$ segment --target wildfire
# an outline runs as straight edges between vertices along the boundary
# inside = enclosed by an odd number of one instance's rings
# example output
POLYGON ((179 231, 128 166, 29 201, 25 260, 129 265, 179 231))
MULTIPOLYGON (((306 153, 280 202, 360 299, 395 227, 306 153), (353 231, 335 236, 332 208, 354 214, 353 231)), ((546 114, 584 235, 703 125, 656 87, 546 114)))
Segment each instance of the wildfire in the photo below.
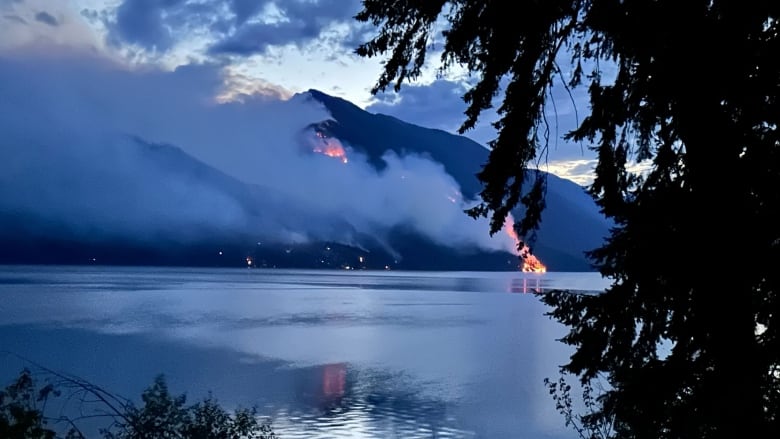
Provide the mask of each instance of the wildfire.
POLYGON ((318 139, 317 143, 313 147, 312 151, 316 153, 320 153, 329 157, 338 158, 344 163, 348 163, 348 159, 346 154, 346 150, 338 139, 325 136, 322 132, 318 131, 317 130, 316 135, 318 139))
POLYGON ((527 245, 523 244, 522 248, 518 249, 520 242, 521 242, 514 228, 514 219, 512 215, 508 214, 505 220, 503 228, 506 234, 514 240, 515 244, 515 251, 522 260, 522 264, 520 268, 522 272, 539 273, 545 273, 547 270, 546 266, 536 257, 531 253, 530 249, 527 245))
POLYGON ((525 245, 520 253, 520 255, 523 260, 521 271, 525 272, 540 273, 545 273, 547 270, 546 266, 536 257, 530 253, 530 249, 525 245))

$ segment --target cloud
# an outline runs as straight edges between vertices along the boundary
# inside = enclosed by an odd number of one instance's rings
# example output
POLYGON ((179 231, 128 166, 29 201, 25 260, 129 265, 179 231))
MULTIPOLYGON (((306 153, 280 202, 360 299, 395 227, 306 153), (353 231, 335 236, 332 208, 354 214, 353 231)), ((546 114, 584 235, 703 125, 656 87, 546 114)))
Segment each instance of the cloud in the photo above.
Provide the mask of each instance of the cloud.
POLYGON ((56 52, 69 47, 77 46, 91 50, 100 50, 102 45, 101 38, 95 35, 95 30, 78 13, 71 2, 55 2, 44 0, 28 0, 16 2, 0 2, 0 52, 39 50, 56 52))
MULTIPOLYGON (((438 79, 428 84, 405 84, 398 93, 391 90, 378 93, 372 103, 366 107, 367 111, 390 115, 411 123, 455 133, 466 119, 464 112, 467 107, 461 96, 470 88, 469 82, 474 80, 466 77, 466 80, 438 79)), ((596 155, 577 144, 565 141, 562 137, 580 123, 588 107, 587 100, 587 91, 582 88, 575 90, 571 95, 558 83, 552 90, 552 98, 548 100, 545 113, 550 134, 550 139, 547 151, 542 151, 541 163, 547 162, 591 159, 596 155)), ((484 111, 474 128, 463 134, 484 145, 497 137, 497 133, 491 124, 500 118, 493 107, 484 111)), ((501 103, 499 94, 494 103, 494 107, 498 107, 501 103)))
MULTIPOLYGON (((378 93, 375 97, 375 101, 366 107, 367 111, 389 115, 408 122, 427 127, 439 129, 452 133, 456 133, 466 118, 464 113, 467 107, 461 96, 468 90, 468 84, 461 81, 446 79, 438 79, 428 84, 405 84, 398 93, 391 90, 378 93)), ((493 110, 486 110, 483 114, 475 127, 463 134, 484 146, 497 135, 490 123, 498 118, 493 110)))
MULTIPOLYGON (((582 186, 588 186, 592 184, 595 177, 595 168, 597 164, 597 159, 575 159, 573 160, 560 160, 552 161, 541 167, 544 170, 552 173, 562 178, 568 179, 582 186)), ((633 160, 629 160, 626 164, 626 170, 640 176, 644 176, 650 171, 652 164, 649 160, 638 163, 633 160)))
POLYGON ((223 77, 224 85, 223 89, 216 98, 219 101, 224 103, 232 101, 237 101, 241 102, 252 99, 264 98, 274 100, 286 100, 293 96, 292 92, 282 87, 260 78, 256 78, 243 74, 228 66, 223 71, 223 77))
MULTIPOLYGON (((238 19, 245 16, 241 9, 234 8, 234 13, 240 26, 210 47, 209 52, 213 54, 226 54, 246 56, 266 52, 270 46, 298 45, 303 46, 322 36, 330 26, 339 23, 352 25, 352 18, 360 9, 359 2, 350 0, 320 0, 316 1, 300 0, 293 0, 281 3, 267 3, 274 5, 275 19, 251 23, 238 19)), ((355 30, 350 29, 343 41, 351 44, 358 25, 355 21, 355 30)))
POLYGON ((379 173, 358 152, 345 145, 349 164, 312 152, 313 133, 304 131, 305 127, 331 117, 322 106, 303 94, 287 101, 247 94, 241 102, 216 103, 226 73, 218 64, 192 65, 169 71, 148 68, 133 70, 93 55, 73 54, 50 59, 30 55, 0 56, 0 146, 4 159, 0 164, 0 211, 84 236, 115 236, 138 240, 183 239, 229 233, 260 239, 298 241, 312 238, 362 246, 369 235, 380 241, 396 227, 412 230, 442 245, 510 251, 514 243, 502 234, 490 238, 486 221, 474 221, 462 213, 470 203, 457 192, 458 185, 439 164, 417 156, 384 156, 389 166, 379 173))
POLYGON ((466 90, 463 84, 455 81, 440 79, 428 85, 409 85, 402 87, 400 94, 390 91, 380 92, 375 96, 376 101, 367 107, 367 111, 389 115, 427 127, 436 128, 451 132, 456 131, 465 117, 463 113, 465 105, 461 97, 466 90))
POLYGON ((14 14, 7 14, 3 16, 3 18, 9 21, 24 25, 28 24, 26 20, 19 16, 14 14))
POLYGON ((597 161, 594 159, 584 159, 580 160, 564 160, 548 162, 542 169, 563 178, 573 181, 582 186, 589 186, 593 181, 595 168, 597 161))
POLYGON ((23 0, 0 0, 0 12, 4 12, 3 17, 5 20, 19 24, 28 24, 27 21, 20 15, 25 15, 15 6, 21 5, 23 0))
POLYGON ((226 54, 244 56, 266 52, 269 47, 291 45, 302 46, 324 36, 327 30, 336 24, 348 25, 356 30, 343 35, 343 39, 351 44, 360 25, 351 19, 361 8, 358 0, 292 0, 281 2, 270 0, 206 0, 195 2, 184 0, 123 0, 118 6, 113 15, 105 20, 109 43, 115 46, 132 45, 157 54, 168 52, 180 44, 191 44, 193 38, 202 40, 211 55, 226 54))
POLYGON ((272 3, 268 1, 252 0, 229 0, 229 7, 234 16, 237 25, 242 25, 249 19, 256 15, 270 4, 272 3))
POLYGON ((50 26, 55 27, 59 25, 59 21, 55 17, 48 13, 44 11, 39 11, 35 16, 35 20, 50 26))
POLYGON ((109 26, 109 37, 116 43, 121 42, 135 44, 150 50, 166 51, 172 44, 173 39, 164 17, 165 9, 173 9, 185 2, 178 0, 160 2, 153 0, 125 0, 117 7, 115 22, 109 26))
POLYGON ((199 2, 193 2, 185 0, 124 0, 118 6, 113 14, 104 18, 104 23, 108 31, 107 39, 112 46, 133 45, 154 53, 165 53, 181 42, 186 41, 224 29, 226 18, 224 12, 225 0, 210 0, 199 2))

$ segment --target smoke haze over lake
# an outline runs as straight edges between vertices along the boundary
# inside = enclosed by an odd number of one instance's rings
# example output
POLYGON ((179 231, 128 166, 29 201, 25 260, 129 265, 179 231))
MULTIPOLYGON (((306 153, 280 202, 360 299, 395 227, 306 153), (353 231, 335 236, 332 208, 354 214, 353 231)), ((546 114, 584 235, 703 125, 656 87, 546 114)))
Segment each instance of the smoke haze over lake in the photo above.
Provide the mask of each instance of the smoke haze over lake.
POLYGON ((216 231, 242 233, 259 240, 271 238, 290 241, 329 240, 360 246, 366 235, 381 241, 392 228, 408 228, 441 245, 511 251, 514 244, 507 236, 488 237, 486 221, 474 221, 462 212, 474 202, 462 199, 457 182, 439 164, 420 156, 385 155, 386 168, 378 172, 359 152, 346 145, 349 164, 312 152, 304 138, 306 126, 331 118, 323 106, 303 93, 283 102, 274 95, 242 96, 241 101, 221 103, 215 98, 224 92, 224 70, 216 64, 188 65, 169 72, 155 68, 131 68, 88 53, 68 50, 55 56, 32 54, 0 54, 0 148, 7 159, 0 163, 0 210, 35 219, 37 226, 78 235, 109 236, 150 241, 161 239, 191 239, 216 231), (214 179, 198 178, 211 167, 253 194, 243 199, 214 179), (188 155, 208 166, 199 169, 188 155))

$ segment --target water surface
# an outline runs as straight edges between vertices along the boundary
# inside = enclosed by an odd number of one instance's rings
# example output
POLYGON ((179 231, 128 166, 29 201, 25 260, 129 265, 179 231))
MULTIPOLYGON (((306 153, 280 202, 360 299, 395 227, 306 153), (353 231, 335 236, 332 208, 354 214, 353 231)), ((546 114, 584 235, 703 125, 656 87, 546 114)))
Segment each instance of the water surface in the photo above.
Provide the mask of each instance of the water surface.
POLYGON ((16 354, 0 354, 0 378, 8 382, 25 364, 17 354, 59 371, 74 374, 134 400, 159 372, 165 374, 173 392, 187 392, 190 402, 210 392, 225 406, 257 406, 282 438, 401 437, 574 437, 564 424, 541 380, 557 375, 557 366, 565 362, 570 350, 557 341, 565 329, 544 315, 547 310, 531 292, 538 287, 601 291, 607 283, 594 273, 549 273, 542 275, 502 272, 396 272, 86 267, 0 267, 0 350, 16 354))

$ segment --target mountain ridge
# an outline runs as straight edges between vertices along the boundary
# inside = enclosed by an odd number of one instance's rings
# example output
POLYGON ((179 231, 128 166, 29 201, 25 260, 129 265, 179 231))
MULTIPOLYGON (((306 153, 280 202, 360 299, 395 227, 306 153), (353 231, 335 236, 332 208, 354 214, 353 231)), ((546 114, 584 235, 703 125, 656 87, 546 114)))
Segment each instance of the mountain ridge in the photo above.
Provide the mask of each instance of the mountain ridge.
MULTIPOLYGON (((311 216, 292 195, 241 181, 188 154, 177 145, 155 143, 133 135, 117 137, 99 148, 102 159, 96 160, 88 150, 85 156, 69 155, 68 148, 56 148, 52 145, 1 143, 9 155, 5 163, 0 163, 0 186, 0 263, 88 264, 288 267, 293 268, 348 268, 431 270, 516 270, 518 257, 506 252, 445 246, 403 224, 395 225, 378 235, 371 235, 334 216, 325 223, 311 216), (248 226, 311 231, 313 237, 307 240, 281 236, 258 238, 248 226), (22 178, 14 164, 27 163, 25 174, 41 176, 31 180, 22 178), (342 236, 337 239, 325 239, 321 236, 342 236)), ((488 150, 469 139, 440 130, 421 127, 390 116, 369 114, 348 101, 313 90, 308 94, 326 107, 332 118, 316 125, 363 154, 378 173, 388 166, 384 155, 390 150, 400 157, 413 153, 439 164, 458 183, 465 198, 474 199, 481 188, 475 174, 487 158, 488 150)), ((598 243, 606 229, 598 220, 596 204, 573 183, 563 184, 550 174, 552 200, 534 251, 553 271, 587 271, 592 269, 582 254, 582 248, 598 243)))
MULTIPOLYGON (((444 166, 445 170, 461 185, 461 191, 466 199, 476 200, 482 187, 476 175, 488 158, 489 150, 471 139, 436 129, 421 127, 389 115, 370 113, 343 99, 331 96, 311 88, 308 93, 331 113, 335 122, 324 126, 332 135, 367 154, 374 161, 381 163, 381 157, 388 149, 400 155, 410 152, 424 154, 444 166), (369 134, 372 130, 383 131, 383 136, 373 136, 369 134), (399 134, 392 130, 403 130, 399 134), (392 124, 391 128, 384 124, 392 124)), ((601 213, 597 205, 583 187, 571 181, 543 171, 533 171, 545 174, 547 185, 547 207, 542 215, 543 221, 533 245, 534 252, 543 256, 568 259, 563 266, 575 271, 589 271, 593 269, 583 253, 599 246, 608 234, 611 224, 601 213)), ((513 209, 516 219, 522 215, 522 209, 513 209)))

